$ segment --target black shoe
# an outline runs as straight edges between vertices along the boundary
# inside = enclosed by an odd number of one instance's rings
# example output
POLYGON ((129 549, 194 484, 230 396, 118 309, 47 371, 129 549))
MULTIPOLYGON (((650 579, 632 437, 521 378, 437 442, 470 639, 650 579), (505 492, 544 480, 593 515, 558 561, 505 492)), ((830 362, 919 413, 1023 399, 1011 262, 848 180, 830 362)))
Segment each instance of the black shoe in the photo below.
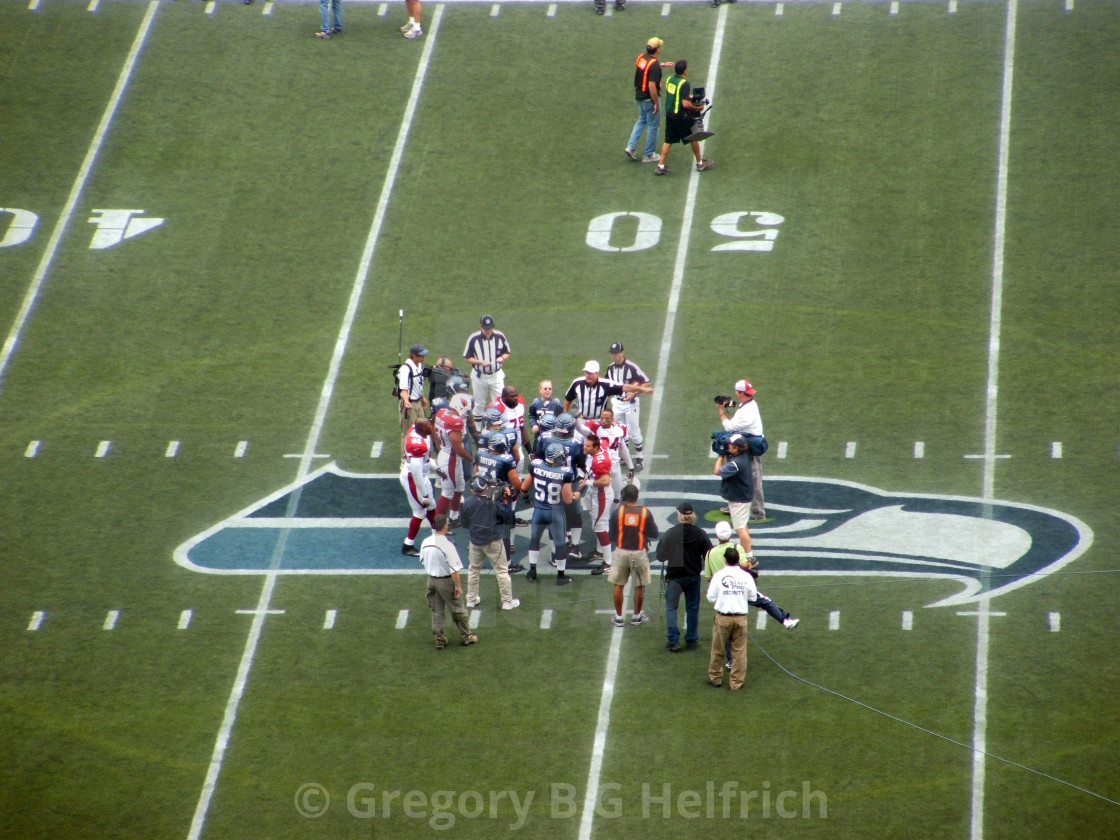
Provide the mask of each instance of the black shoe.
POLYGON ((625 2, 615 2, 615 11, 625 11, 625 2))
POLYGON ((525 567, 518 563, 519 564, 514 564, 508 567, 508 572, 511 574, 519 573, 525 571, 525 567))
POLYGON ((720 688, 722 683, 717 682, 713 682, 710 678, 706 678, 705 682, 711 687, 716 688, 720 688))
POLYGON ((525 579, 533 581, 537 580, 537 571, 535 565, 530 565, 530 566, 525 579))
POLYGON ((414 545, 402 544, 401 552, 403 555, 416 557, 420 557, 420 552, 414 545))
POLYGON ((530 520, 527 520, 519 518, 515 518, 515 527, 524 527, 530 525, 530 520))
POLYGON ((568 557, 568 561, 580 561, 584 559, 582 552, 578 548, 574 548, 569 551, 568 557))
POLYGON ((679 642, 666 642, 666 648, 671 652, 680 652, 683 648, 679 642))
POLYGON ((612 567, 608 564, 604 563, 597 567, 591 570, 591 575, 602 575, 608 573, 612 567))
POLYGON ((641 473, 644 469, 644 461, 641 457, 634 459, 634 473, 641 473))
POLYGON ((698 645, 698 642, 690 642, 688 643, 687 644, 687 650, 691 651, 697 649, 698 645))
POLYGON ((559 573, 556 582, 556 586, 563 586, 568 585, 572 583, 572 579, 567 577, 563 573, 559 573))

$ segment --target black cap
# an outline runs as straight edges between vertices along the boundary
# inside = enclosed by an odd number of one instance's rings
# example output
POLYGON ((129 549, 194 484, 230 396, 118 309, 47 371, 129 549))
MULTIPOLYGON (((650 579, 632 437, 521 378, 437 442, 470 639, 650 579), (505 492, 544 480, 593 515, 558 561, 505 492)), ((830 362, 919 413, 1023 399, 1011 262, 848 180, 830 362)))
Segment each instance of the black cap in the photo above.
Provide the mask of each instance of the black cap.
POLYGON ((428 349, 421 344, 414 344, 410 349, 410 355, 427 356, 429 352, 428 349))
POLYGON ((679 504, 676 509, 679 514, 694 514, 694 509, 692 503, 687 501, 684 501, 679 504))
POLYGON ((480 324, 482 328, 492 329, 494 326, 494 318, 488 314, 483 316, 480 320, 480 324))
POLYGON ((620 353, 624 351, 624 346, 620 342, 616 342, 611 344, 610 349, 610 353, 620 353))

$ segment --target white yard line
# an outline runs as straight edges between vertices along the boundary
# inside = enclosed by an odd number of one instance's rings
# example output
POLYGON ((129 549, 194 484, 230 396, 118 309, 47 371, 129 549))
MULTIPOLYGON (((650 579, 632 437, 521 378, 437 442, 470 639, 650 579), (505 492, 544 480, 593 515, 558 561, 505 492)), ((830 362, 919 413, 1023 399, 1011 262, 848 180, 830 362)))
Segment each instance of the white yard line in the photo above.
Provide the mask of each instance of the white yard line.
MULTIPOLYGON (((982 495, 986 501, 994 498, 994 475, 997 458, 996 447, 999 360, 1002 307, 1011 109, 1013 84, 1015 34, 1017 17, 1017 0, 1009 0, 1005 33, 1003 75, 1001 101, 990 313, 988 367, 986 394, 982 495)), ((972 745, 973 749, 970 833, 971 840, 983 840, 986 742, 990 632, 990 606, 988 598, 982 598, 978 605, 972 745)))
MULTIPOLYGON (((400 165, 442 17, 444 6, 440 3, 434 13, 389 166, 333 353, 309 434, 298 468, 297 481, 303 479, 310 471, 361 298, 368 276, 374 252, 400 165)), ((256 610, 252 610, 253 620, 232 690, 229 696, 204 783, 188 835, 188 840, 198 840, 203 830, 247 680, 253 662, 278 576, 277 567, 284 551, 287 535, 287 531, 281 533, 273 559, 272 569, 266 574, 256 610)), ((291 506, 298 503, 299 491, 292 494, 291 506)))
POLYGON ((0 353, 0 379, 1 383, 38 297, 48 272, 96 161, 130 79, 137 60, 146 40, 159 5, 158 0, 153 0, 149 4, 113 91, 52 234, 0 353))
MULTIPOLYGON (((646 451, 652 457, 656 450, 657 431, 673 340, 677 310, 679 303, 700 175, 691 165, 691 170, 661 344, 654 381, 655 390, 651 401, 650 420, 646 435, 646 451)), ((590 840, 599 796, 600 780, 623 633, 612 632, 611 641, 602 688, 578 838, 582 840, 590 840)), ((719 8, 706 87, 709 97, 714 97, 729 4, 723 3, 719 8)), ((682 155, 690 150, 681 149, 682 155)))

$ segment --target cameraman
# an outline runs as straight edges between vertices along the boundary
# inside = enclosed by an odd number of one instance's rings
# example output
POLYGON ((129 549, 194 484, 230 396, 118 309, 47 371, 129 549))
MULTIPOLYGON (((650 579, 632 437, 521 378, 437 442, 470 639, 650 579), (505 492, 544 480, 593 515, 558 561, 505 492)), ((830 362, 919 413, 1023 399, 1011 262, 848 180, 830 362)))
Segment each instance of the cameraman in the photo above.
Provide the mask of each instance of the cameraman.
POLYGON ((691 101, 691 85, 686 79, 688 64, 686 59, 679 59, 674 66, 674 73, 666 83, 664 109, 666 116, 665 138, 661 149, 660 160, 654 172, 655 175, 665 175, 669 173, 666 163, 671 145, 677 143, 690 143, 696 160, 697 171, 702 172, 712 166, 712 161, 701 157, 700 142, 687 140, 694 132, 692 123, 703 114, 704 106, 691 101))
POLYGON ((469 530, 467 608, 477 608, 480 603, 479 586, 480 574, 484 560, 488 560, 495 571, 503 610, 513 610, 521 604, 512 594, 512 586, 504 540, 505 528, 512 519, 512 513, 508 504, 488 498, 488 484, 485 478, 477 475, 470 483, 471 494, 463 500, 459 519, 469 530))
POLYGON ((402 441, 402 457, 404 453, 404 439, 409 429, 418 421, 426 418, 427 401, 423 395, 424 361, 429 351, 421 344, 415 344, 410 348, 409 357, 398 367, 397 380, 402 441))
POLYGON ((715 462, 714 473, 721 478, 720 493, 721 497, 728 501, 732 524, 738 535, 745 554, 743 561, 746 565, 754 562, 748 525, 754 487, 752 461, 745 437, 739 433, 734 433, 728 440, 728 455, 720 455, 715 462))
MULTIPOLYGON (((740 433, 746 437, 763 436, 763 426, 758 405, 754 398, 756 391, 750 382, 741 378, 735 384, 734 389, 740 405, 731 418, 727 416, 727 402, 722 398, 717 401, 717 408, 721 422, 725 430, 740 433)), ((754 490, 751 506, 751 520, 761 520, 765 518, 764 497, 762 487, 762 477, 761 456, 751 456, 753 472, 754 490)))

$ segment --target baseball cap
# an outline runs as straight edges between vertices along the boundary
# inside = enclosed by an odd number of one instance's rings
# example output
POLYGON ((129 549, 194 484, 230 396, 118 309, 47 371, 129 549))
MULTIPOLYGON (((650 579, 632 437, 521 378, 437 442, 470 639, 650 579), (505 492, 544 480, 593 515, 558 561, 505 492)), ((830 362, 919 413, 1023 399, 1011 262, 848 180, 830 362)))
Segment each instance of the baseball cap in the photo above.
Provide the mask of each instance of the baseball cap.
POLYGON ((470 486, 473 492, 485 492, 487 488, 487 483, 485 478, 481 476, 476 476, 471 479, 470 486))
POLYGON ((733 444, 742 447, 746 447, 746 439, 741 433, 733 433, 727 440, 728 445, 733 444))
POLYGON ((647 47, 652 49, 656 49, 660 48, 663 44, 663 40, 657 37, 651 37, 647 42, 647 47))
POLYGON ((590 360, 584 364, 583 371, 586 373, 600 373, 600 366, 598 362, 594 360, 590 360))
POLYGON ((687 501, 679 503, 676 509, 679 514, 690 514, 694 513, 694 509, 692 503, 687 501))
POLYGON ((481 327, 489 329, 494 327, 494 320, 491 315, 487 314, 480 319, 480 323, 481 327))
POLYGON ((715 532, 717 537, 721 542, 729 540, 733 536, 734 531, 730 523, 726 521, 721 521, 716 524, 715 532))
POLYGON ((744 392, 750 395, 754 395, 756 391, 748 380, 742 379, 736 382, 734 387, 736 392, 744 392))
POLYGON ((618 342, 613 342, 610 347, 610 353, 620 353, 624 351, 624 347, 622 343, 618 342))
POLYGON ((429 352, 428 349, 421 344, 414 344, 410 349, 410 354, 413 355, 423 356, 427 356, 429 352))

